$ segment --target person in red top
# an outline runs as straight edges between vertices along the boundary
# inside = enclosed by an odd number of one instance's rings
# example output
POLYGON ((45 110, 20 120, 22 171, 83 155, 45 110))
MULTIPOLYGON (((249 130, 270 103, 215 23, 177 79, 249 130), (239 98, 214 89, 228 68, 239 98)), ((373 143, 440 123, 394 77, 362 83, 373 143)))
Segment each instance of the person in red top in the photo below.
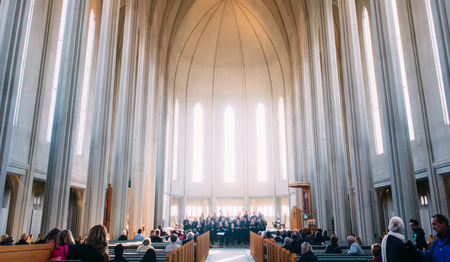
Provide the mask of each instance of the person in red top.
POLYGON ((266 243, 270 242, 272 243, 276 243, 275 239, 272 237, 272 233, 269 231, 267 231, 265 235, 264 241, 262 242, 266 243))

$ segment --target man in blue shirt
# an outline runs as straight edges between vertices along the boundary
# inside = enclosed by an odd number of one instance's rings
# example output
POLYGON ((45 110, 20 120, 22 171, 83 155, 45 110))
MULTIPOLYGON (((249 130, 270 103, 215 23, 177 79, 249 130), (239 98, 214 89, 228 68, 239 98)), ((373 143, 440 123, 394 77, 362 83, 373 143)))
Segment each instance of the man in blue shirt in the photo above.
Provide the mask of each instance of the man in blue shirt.
POLYGON ((364 252, 361 247, 356 241, 355 237, 351 236, 348 236, 347 239, 347 244, 349 245, 349 249, 347 253, 347 254, 354 255, 363 255, 364 253, 364 252))
POLYGON ((450 230, 448 226, 449 222, 448 218, 441 214, 437 214, 432 217, 432 226, 436 233, 437 238, 432 244, 431 249, 424 253, 426 257, 431 258, 433 262, 450 262, 450 230))
POLYGON ((140 229, 138 229, 138 233, 134 238, 134 240, 144 240, 145 237, 141 234, 142 232, 142 230, 140 229))

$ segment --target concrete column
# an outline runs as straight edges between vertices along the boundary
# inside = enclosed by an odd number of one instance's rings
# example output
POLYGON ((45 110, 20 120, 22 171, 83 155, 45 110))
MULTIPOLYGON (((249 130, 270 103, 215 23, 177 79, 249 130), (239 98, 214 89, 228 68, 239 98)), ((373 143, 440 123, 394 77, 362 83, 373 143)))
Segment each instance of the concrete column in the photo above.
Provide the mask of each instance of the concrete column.
MULTIPOLYGON (((35 107, 32 124, 30 143, 30 153, 28 159, 28 167, 24 176, 21 176, 18 186, 14 211, 14 218, 15 222, 13 222, 11 235, 17 238, 24 232, 29 233, 31 220, 31 214, 33 209, 32 194, 34 178, 34 171, 36 167, 35 157, 38 153, 38 138, 40 137, 40 133, 42 106, 43 85, 41 80, 36 84, 37 90, 35 102, 35 107)), ((50 29, 50 22, 51 10, 53 5, 53 1, 48 1, 45 6, 47 12, 38 14, 47 17, 47 19, 44 31, 47 36, 50 29)), ((33 15, 33 10, 29 10, 32 7, 28 6, 27 14, 33 15)), ((44 38, 44 50, 48 43, 48 38, 44 38)), ((45 57, 41 58, 45 61, 45 57)), ((42 77, 43 72, 41 72, 42 77)))
MULTIPOLYGON (((401 75, 400 64, 397 46, 395 29, 392 25, 394 24, 394 14, 393 14, 390 0, 379 1, 371 1, 372 11, 371 9, 374 43, 374 47, 380 62, 378 65, 378 78, 381 80, 377 83, 383 94, 381 101, 385 112, 386 139, 387 151, 391 175, 390 179, 391 183, 394 208, 395 215, 400 216, 405 222, 411 218, 419 218, 418 200, 418 196, 409 136, 401 75)), ((410 240, 412 237, 410 230, 405 230, 406 235, 410 240)), ((434 186, 430 182, 430 187, 434 186)))
MULTIPOLYGON (((329 188, 327 157, 327 148, 325 114, 324 94, 323 85, 323 77, 320 56, 321 58, 321 50, 318 32, 321 33, 320 26, 325 22, 321 21, 318 23, 313 23, 310 30, 311 60, 312 81, 310 93, 311 97, 311 114, 312 122, 309 130, 312 134, 312 140, 311 144, 314 149, 310 151, 310 155, 314 155, 313 160, 313 165, 309 168, 313 170, 313 174, 310 178, 311 184, 311 195, 315 196, 312 200, 313 211, 317 211, 317 215, 313 218, 317 221, 317 227, 324 229, 331 229, 331 215, 329 211, 331 206, 330 201, 330 194, 329 190, 323 190, 329 188)), ((321 0, 316 3, 321 3, 321 0)))
POLYGON ((335 232, 339 239, 344 239, 351 230, 350 217, 350 210, 347 192, 348 190, 348 182, 345 150, 343 110, 341 101, 336 50, 332 6, 332 0, 323 0, 320 5, 321 21, 320 36, 321 40, 323 85, 325 106, 326 128, 328 140, 328 167, 331 193, 332 211, 332 216, 335 222, 335 232))
POLYGON ((79 87, 81 86, 85 40, 87 25, 88 0, 80 0, 78 1, 68 1, 64 40, 63 41, 61 59, 61 66, 58 79, 58 87, 55 108, 55 113, 47 172, 47 176, 41 228, 41 233, 45 233, 54 227, 67 228, 68 203, 70 192, 71 174, 78 110, 79 87))
POLYGON ((371 170, 370 154, 367 117, 365 105, 364 84, 357 21, 355 1, 339 0, 339 13, 342 42, 343 71, 345 88, 344 92, 347 111, 347 127, 349 151, 351 179, 355 194, 354 195, 355 206, 354 207, 355 219, 354 223, 356 227, 353 232, 361 237, 363 243, 371 243, 375 241, 375 235, 379 230, 375 228, 375 220, 379 218, 373 214, 376 212, 375 195, 371 170))
MULTIPOLYGON (((450 2, 443 0, 430 0, 433 14, 436 38, 438 47, 444 88, 448 106, 450 106, 450 58, 450 35, 448 34, 450 26, 450 2)), ((433 166, 434 162, 434 158, 432 152, 431 143, 429 139, 429 131, 426 129, 427 141, 427 148, 429 159, 429 163, 428 167, 430 171, 428 177, 430 192, 432 209, 432 213, 440 213, 446 215, 448 218, 449 212, 447 207, 449 200, 445 197, 445 189, 443 180, 443 176, 437 174, 433 166)))
MULTIPOLYGON (((116 144, 114 158, 113 185, 113 190, 110 234, 113 239, 119 237, 120 233, 126 226, 128 183, 131 176, 132 162, 132 150, 134 105, 136 88, 136 68, 138 37, 138 0, 126 0, 124 34, 120 80, 116 133, 116 144)), ((138 207, 138 202, 133 202, 129 207, 135 211, 138 207)), ((140 229, 141 225, 134 225, 140 229)))
MULTIPOLYGON (((95 91, 95 97, 93 123, 89 154, 88 177, 85 195, 85 213, 83 226, 81 232, 86 234, 92 226, 99 224, 103 224, 106 193, 108 185, 108 168, 112 123, 112 104, 114 81, 114 75, 116 63, 118 24, 119 18, 120 0, 103 1, 100 34, 96 84, 95 91)), ((115 189, 113 187, 113 195, 115 189)))
POLYGON ((4 190, 7 172, 8 159, 10 146, 13 123, 13 119, 17 94, 17 87, 18 75, 16 71, 20 70, 20 65, 21 53, 18 48, 23 39, 22 34, 23 25, 25 23, 25 11, 26 1, 4 1, 2 5, 0 17, 2 17, 2 22, 0 25, 0 203, 3 203, 4 190))

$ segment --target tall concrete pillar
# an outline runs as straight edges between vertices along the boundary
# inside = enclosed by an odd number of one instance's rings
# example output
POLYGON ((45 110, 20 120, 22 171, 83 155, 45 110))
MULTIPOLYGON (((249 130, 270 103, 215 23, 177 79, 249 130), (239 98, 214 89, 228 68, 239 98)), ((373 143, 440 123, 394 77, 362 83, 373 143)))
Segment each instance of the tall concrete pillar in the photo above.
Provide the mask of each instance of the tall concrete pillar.
POLYGON ((117 48, 118 23, 119 19, 120 0, 111 0, 107 1, 103 1, 102 12, 97 70, 96 78, 94 112, 89 155, 88 175, 87 184, 85 195, 85 214, 81 233, 87 233, 92 226, 99 224, 103 224, 106 193, 108 185, 108 174, 112 120, 112 105, 114 82, 115 78, 113 72, 115 73, 117 48))
MULTIPOLYGON (((132 162, 132 152, 134 106, 136 87, 136 68, 138 37, 138 0, 127 0, 126 3, 124 32, 119 93, 117 123, 116 130, 113 179, 113 189, 110 233, 112 238, 117 238, 126 225, 128 188, 129 180, 131 176, 132 162)), ((130 209, 137 209, 139 204, 135 202, 130 205, 130 209)), ((133 225, 139 228, 141 225, 133 225)))
POLYGON ((64 38, 62 46, 61 63, 58 79, 58 88, 56 97, 55 112, 47 172, 47 176, 41 228, 41 233, 45 233, 54 227, 63 228, 67 228, 68 202, 70 193, 71 173, 78 112, 79 88, 81 86, 82 78, 83 61, 85 46, 85 38, 87 27, 87 16, 88 0, 81 0, 77 1, 68 1, 64 38))
POLYGON ((0 110, 0 203, 3 203, 4 190, 7 172, 8 159, 10 146, 17 92, 17 86, 18 76, 15 71, 20 70, 21 53, 18 47, 24 37, 22 35, 23 24, 25 23, 25 13, 26 1, 3 1, 0 17, 2 17, 2 22, 0 25, 0 110))
MULTIPOLYGON (((378 83, 383 95, 381 100, 385 113, 387 149, 391 177, 390 177, 395 215, 399 216, 405 221, 414 218, 419 218, 418 197, 417 189, 410 143, 406 109, 403 88, 400 65, 396 40, 396 34, 395 29, 392 25, 394 24, 394 16, 390 0, 377 1, 371 1, 372 10, 371 10, 375 51, 380 62, 378 65, 378 83)), ((405 234, 411 239, 411 232, 405 229, 405 234)))
POLYGON ((355 204, 352 208, 355 215, 354 224, 356 227, 353 233, 359 235, 364 243, 371 243, 376 240, 375 235, 379 230, 375 228, 377 216, 375 216, 376 209, 375 200, 376 201, 371 170, 370 154, 367 117, 365 105, 364 84, 359 39, 355 1, 343 0, 339 0, 339 14, 342 43, 343 70, 345 89, 344 87, 346 110, 348 141, 350 162, 351 186, 354 191, 354 198, 355 204))
POLYGON ((334 220, 335 232, 339 239, 345 239, 351 230, 350 217, 350 210, 347 192, 348 190, 348 173, 346 161, 344 130, 343 111, 339 84, 338 67, 335 40, 332 4, 332 0, 325 0, 320 3, 321 23, 320 33, 322 56, 322 69, 325 107, 326 127, 328 142, 328 167, 331 193, 332 211, 332 216, 334 220))

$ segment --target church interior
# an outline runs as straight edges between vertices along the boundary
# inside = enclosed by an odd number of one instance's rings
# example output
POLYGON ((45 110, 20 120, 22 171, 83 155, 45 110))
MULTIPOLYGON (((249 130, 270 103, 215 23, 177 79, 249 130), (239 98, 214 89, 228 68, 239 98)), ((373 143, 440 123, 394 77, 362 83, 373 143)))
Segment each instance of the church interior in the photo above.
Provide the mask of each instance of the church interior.
MULTIPOLYGON (((23 233, 43 236, 54 227, 70 229, 74 236, 84 236, 93 225, 106 225, 111 239, 117 239, 124 229, 132 234, 142 228, 147 233, 158 226, 178 228, 184 218, 216 213, 236 216, 244 212, 264 214, 270 228, 276 221, 288 228, 312 226, 334 232, 341 240, 354 233, 367 245, 376 242, 387 229, 390 218, 395 215, 407 220, 418 219, 427 236, 433 234, 430 219, 437 212, 449 216, 450 202, 450 51, 450 2, 443 0, 41 0, 16 1, 0 0, 0 204, 0 233, 18 238, 23 233), (302 223, 293 226, 293 210, 300 212, 302 223)), ((412 232, 406 229, 405 236, 411 240, 412 232)))

